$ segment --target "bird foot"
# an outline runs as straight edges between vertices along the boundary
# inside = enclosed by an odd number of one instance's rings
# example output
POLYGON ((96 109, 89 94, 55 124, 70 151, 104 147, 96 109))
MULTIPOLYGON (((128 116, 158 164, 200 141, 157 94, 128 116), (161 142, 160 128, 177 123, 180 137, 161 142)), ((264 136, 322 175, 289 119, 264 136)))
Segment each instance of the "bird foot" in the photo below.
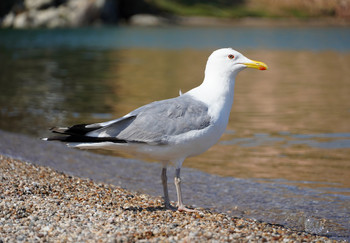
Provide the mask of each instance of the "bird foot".
POLYGON ((187 208, 187 207, 183 205, 175 207, 170 204, 165 204, 165 209, 168 210, 183 212, 198 212, 198 210, 187 208))
POLYGON ((177 210, 181 212, 198 212, 198 210, 194 209, 192 209, 188 208, 183 205, 179 205, 181 206, 178 206, 177 210))

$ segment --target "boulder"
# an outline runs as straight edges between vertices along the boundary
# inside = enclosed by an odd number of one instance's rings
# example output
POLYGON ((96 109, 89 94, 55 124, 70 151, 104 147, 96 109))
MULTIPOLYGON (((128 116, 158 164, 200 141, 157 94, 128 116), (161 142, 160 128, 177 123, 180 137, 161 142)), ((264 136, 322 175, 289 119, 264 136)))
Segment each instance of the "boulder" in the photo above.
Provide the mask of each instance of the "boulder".
POLYGON ((13 12, 11 12, 7 14, 2 21, 1 26, 5 28, 8 28, 12 27, 16 16, 13 12))
POLYGON ((32 19, 31 27, 47 27, 49 28, 62 27, 66 24, 61 14, 62 10, 61 8, 56 8, 52 7, 44 10, 34 10, 29 12, 30 19, 32 19))
POLYGON ((147 14, 138 14, 131 16, 131 18, 129 19, 129 23, 133 25, 144 26, 154 26, 165 25, 169 23, 169 21, 165 18, 158 16, 147 14))
POLYGON ((24 0, 24 6, 22 10, 18 12, 14 11, 8 13, 0 24, 4 27, 10 28, 11 27, 15 28, 46 27, 50 28, 61 27, 76 27, 88 25, 103 21, 111 23, 117 21, 116 0, 24 0))
POLYGON ((24 7, 25 5, 26 9, 39 9, 46 8, 46 7, 54 5, 55 1, 53 0, 25 0, 24 3, 24 7))
POLYGON ((101 3, 101 1, 105 1, 103 0, 72 0, 68 2, 69 13, 68 17, 70 25, 75 27, 87 25, 91 23, 98 18, 99 14, 99 7, 101 3))
POLYGON ((335 10, 336 14, 336 16, 344 19, 350 19, 350 2, 345 0, 341 0, 335 10))
POLYGON ((26 28, 30 27, 30 21, 26 12, 22 13, 16 15, 12 25, 12 27, 20 29, 22 28, 26 28))

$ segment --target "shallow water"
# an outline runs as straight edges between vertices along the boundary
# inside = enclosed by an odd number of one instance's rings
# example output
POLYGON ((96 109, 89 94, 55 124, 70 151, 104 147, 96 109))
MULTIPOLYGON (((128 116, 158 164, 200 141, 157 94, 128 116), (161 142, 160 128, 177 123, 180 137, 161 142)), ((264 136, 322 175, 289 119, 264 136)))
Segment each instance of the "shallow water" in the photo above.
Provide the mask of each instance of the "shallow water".
MULTIPOLYGON (((350 188, 350 148, 349 144, 350 118, 349 82, 350 70, 346 64, 350 62, 350 54, 330 52, 280 51, 256 51, 246 51, 247 56, 267 62, 271 68, 267 71, 247 70, 239 74, 235 89, 235 99, 227 131, 219 144, 200 156, 187 159, 183 165, 219 175, 243 178, 285 179, 293 181, 311 181, 307 186, 318 187, 325 183, 333 183, 335 191, 339 188, 350 188), (328 56, 329 60, 324 60, 323 56, 328 56)), ((57 125, 102 121, 121 116, 142 105, 152 101, 177 96, 180 89, 184 92, 201 83, 206 57, 211 51, 203 50, 160 50, 138 49, 101 51, 91 50, 66 50, 26 49, 24 50, 6 50, 1 79, 0 113, 1 117, 0 124, 1 129, 39 136, 47 136, 47 128, 57 125)))
POLYGON ((350 33, 348 27, 255 27, 172 27, 168 26, 163 28, 155 27, 113 27, 72 29, 34 30, 11 30, 1 29, 0 32, 1 37, 0 44, 8 48, 53 48, 51 47, 78 49, 76 48, 106 50, 124 48, 133 48, 137 47, 141 48, 164 49, 199 49, 227 47, 233 47, 237 49, 265 49, 288 50, 306 50, 319 51, 323 50, 344 51, 349 51, 350 33))
MULTIPOLYGON (((234 208, 237 204, 242 214, 268 220, 279 218, 278 222, 292 224, 325 234, 348 236, 350 232, 325 226, 337 218, 349 217, 350 175, 350 31, 345 28, 288 29, 224 28, 213 29, 195 28, 102 28, 96 29, 62 30, 36 30, 28 31, 0 30, 0 129, 41 137, 48 135, 47 128, 57 125, 102 121, 115 118, 151 101, 177 96, 180 89, 185 92, 201 83, 206 59, 213 49, 223 46, 234 46, 250 58, 263 61, 269 65, 269 71, 246 70, 238 75, 235 90, 235 100, 227 130, 219 143, 204 154, 186 160, 183 166, 198 169, 204 172, 228 177, 206 181, 207 174, 200 174, 197 181, 183 173, 184 180, 191 180, 191 185, 208 197, 208 204, 211 208, 219 194, 222 199, 217 207, 237 213, 234 208), (204 190, 210 181, 214 189, 209 192, 204 190), (317 231, 312 229, 317 224, 321 224, 317 231), (263 197, 261 191, 266 192, 269 197, 263 197), (285 215, 282 220, 278 215, 285 215)), ((205 206, 205 199, 201 197, 199 206, 205 206)), ((83 168, 84 164, 77 163, 76 167, 83 168)), ((197 203, 195 199, 189 203, 197 203)))

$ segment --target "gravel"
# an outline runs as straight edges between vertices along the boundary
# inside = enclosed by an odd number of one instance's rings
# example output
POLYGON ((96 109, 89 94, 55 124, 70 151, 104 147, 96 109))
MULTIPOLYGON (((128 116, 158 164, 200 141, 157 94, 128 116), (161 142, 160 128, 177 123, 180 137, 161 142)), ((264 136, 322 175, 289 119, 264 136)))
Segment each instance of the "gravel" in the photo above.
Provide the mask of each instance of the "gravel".
POLYGON ((214 213, 201 208, 197 208, 198 212, 190 213, 169 210, 165 210, 162 204, 162 198, 157 198, 128 191, 113 185, 98 183, 91 180, 71 176, 46 167, 39 166, 13 159, 0 155, 0 242, 53 242, 173 242, 269 242, 273 241, 284 242, 336 242, 325 237, 292 230, 279 225, 274 225, 248 219, 238 218, 219 213, 214 213))

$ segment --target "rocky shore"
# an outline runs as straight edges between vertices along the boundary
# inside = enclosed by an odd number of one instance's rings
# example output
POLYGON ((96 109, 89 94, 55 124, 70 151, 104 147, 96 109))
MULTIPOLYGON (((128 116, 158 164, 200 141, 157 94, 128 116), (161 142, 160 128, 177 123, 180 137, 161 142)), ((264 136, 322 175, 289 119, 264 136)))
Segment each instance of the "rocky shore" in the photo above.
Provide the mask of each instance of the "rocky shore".
POLYGON ((200 208, 194 213, 187 213, 167 210, 163 208, 161 199, 142 194, 134 193, 112 185, 95 183, 91 180, 74 177, 55 171, 47 167, 37 166, 0 155, 0 242, 41 241, 75 242, 79 241, 104 242, 208 242, 229 242, 233 241, 246 242, 336 242, 325 237, 291 230, 282 226, 269 224, 248 219, 230 217, 224 214, 216 213, 200 208))
POLYGON ((102 23, 114 23, 117 21, 116 2, 112 0, 91 0, 87 1, 83 0, 63 0, 59 1, 51 0, 25 0, 21 3, 14 4, 10 12, 6 14, 0 24, 5 28, 48 28, 71 27, 75 27, 84 26, 102 23))
MULTIPOLYGON (((17 1, 3 0, 4 2, 0 7, 0 27, 5 28, 25 29, 28 28, 66 28, 112 24, 124 24, 140 26, 167 26, 171 25, 190 26, 238 26, 242 27, 281 26, 350 26, 350 1, 317 1, 316 5, 308 4, 302 1, 282 1, 278 2, 269 0, 262 2, 256 1, 251 5, 258 7, 262 13, 271 11, 271 17, 250 15, 238 17, 216 16, 214 12, 209 15, 183 15, 163 8, 154 2, 146 1, 98 0, 21 0, 17 1), (298 16, 305 11, 305 17, 298 16), (295 16, 288 14, 295 12, 295 16), (265 7, 270 5, 274 7, 265 7)), ((181 6, 185 9, 190 8, 192 4, 181 6)), ((248 3, 244 6, 249 8, 248 3)), ((207 7, 214 7, 209 4, 207 7)))

